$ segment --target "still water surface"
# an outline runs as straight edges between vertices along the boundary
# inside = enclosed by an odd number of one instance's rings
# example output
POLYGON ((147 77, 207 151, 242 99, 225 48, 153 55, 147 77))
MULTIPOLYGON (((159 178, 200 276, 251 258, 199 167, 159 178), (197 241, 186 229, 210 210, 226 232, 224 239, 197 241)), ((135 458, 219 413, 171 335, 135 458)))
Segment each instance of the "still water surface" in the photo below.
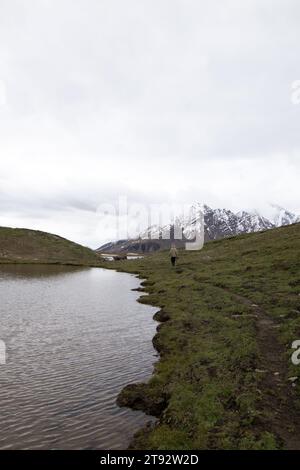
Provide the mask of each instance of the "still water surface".
POLYGON ((151 340, 155 333, 156 325, 152 318, 157 309, 136 303, 139 294, 130 290, 139 286, 139 282, 135 277, 114 271, 91 268, 75 268, 52 266, 0 266, 0 339, 6 342, 7 354, 6 365, 0 365, 0 449, 122 449, 126 448, 134 432, 150 419, 142 413, 118 407, 115 403, 116 397, 125 384, 149 379, 152 372, 155 355, 151 340))

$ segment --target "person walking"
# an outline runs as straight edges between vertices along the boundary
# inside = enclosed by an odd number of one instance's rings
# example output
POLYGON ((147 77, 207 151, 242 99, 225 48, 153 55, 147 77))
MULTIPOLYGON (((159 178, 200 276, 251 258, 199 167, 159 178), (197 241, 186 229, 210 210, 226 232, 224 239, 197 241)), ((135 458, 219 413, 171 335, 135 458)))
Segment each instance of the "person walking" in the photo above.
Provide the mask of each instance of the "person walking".
POLYGON ((178 252, 176 248, 175 244, 172 244, 170 251, 170 257, 172 266, 175 266, 176 264, 176 263, 178 256, 178 252))

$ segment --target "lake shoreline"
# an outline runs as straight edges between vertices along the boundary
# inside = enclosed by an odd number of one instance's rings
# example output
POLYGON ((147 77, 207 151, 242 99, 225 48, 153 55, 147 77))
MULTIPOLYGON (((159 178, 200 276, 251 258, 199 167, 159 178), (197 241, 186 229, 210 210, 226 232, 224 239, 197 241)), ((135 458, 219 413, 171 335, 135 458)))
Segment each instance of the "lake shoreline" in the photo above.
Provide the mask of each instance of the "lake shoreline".
MULTIPOLYGON (((147 416, 151 416, 157 418, 156 423, 149 422, 136 433, 130 443, 128 449, 133 450, 137 450, 141 448, 141 444, 147 437, 154 427, 158 425, 162 414, 167 405, 166 400, 151 396, 148 392, 148 382, 132 383, 125 386, 120 392, 117 398, 117 404, 121 407, 126 407, 144 412, 147 416)), ((153 315, 153 320, 158 322, 156 333, 152 339, 152 343, 159 356, 157 363, 155 363, 151 378, 149 380, 155 376, 155 370, 156 364, 160 361, 163 348, 159 341, 159 329, 161 324, 169 320, 169 318, 159 306, 146 301, 151 292, 147 288, 148 279, 139 275, 135 275, 140 281, 140 287, 132 290, 148 295, 141 295, 137 300, 138 303, 150 305, 161 309, 153 315)))
POLYGON ((156 422, 148 422, 138 431, 134 435, 128 447, 129 450, 138 450, 148 447, 143 445, 149 434, 154 428, 160 424, 160 419, 164 410, 167 406, 167 402, 166 397, 160 397, 156 395, 152 395, 149 389, 149 381, 155 377, 156 372, 156 368, 160 361, 164 351, 164 346, 159 337, 159 331, 163 323, 167 322, 170 318, 167 313, 163 310, 163 305, 160 305, 151 300, 151 291, 150 289, 151 283, 148 276, 139 272, 134 272, 124 269, 124 266, 116 266, 112 263, 106 268, 133 275, 140 281, 140 286, 131 290, 142 294, 135 300, 141 304, 148 305, 159 309, 153 316, 153 320, 158 322, 156 333, 152 339, 152 343, 155 350, 158 354, 158 361, 155 362, 153 371, 148 381, 144 382, 130 383, 123 388, 118 395, 116 402, 118 406, 130 408, 130 409, 143 412, 148 416, 157 418, 156 422))

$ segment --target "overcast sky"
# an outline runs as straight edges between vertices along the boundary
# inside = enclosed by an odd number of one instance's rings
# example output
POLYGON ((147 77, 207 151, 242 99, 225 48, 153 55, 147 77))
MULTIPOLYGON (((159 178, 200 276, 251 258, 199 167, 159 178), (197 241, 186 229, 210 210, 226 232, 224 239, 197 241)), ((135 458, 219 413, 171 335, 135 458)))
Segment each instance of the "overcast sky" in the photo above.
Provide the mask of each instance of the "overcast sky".
POLYGON ((233 210, 256 208, 265 211, 268 203, 276 203, 300 214, 300 105, 292 94, 292 86, 300 77, 300 0, 0 0, 0 225, 33 228, 54 232, 94 248, 115 235, 106 225, 102 227, 97 208, 104 203, 117 204, 119 196, 127 196, 130 202, 159 203, 200 201, 215 207, 227 207, 233 210))

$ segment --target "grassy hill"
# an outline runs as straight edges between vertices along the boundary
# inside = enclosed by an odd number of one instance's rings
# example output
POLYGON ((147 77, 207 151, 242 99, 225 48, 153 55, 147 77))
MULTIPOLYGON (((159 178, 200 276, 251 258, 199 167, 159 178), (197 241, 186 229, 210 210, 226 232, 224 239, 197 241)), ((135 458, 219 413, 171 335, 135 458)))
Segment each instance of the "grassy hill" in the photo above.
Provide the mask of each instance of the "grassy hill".
POLYGON ((94 265, 99 264, 99 258, 93 250, 82 246, 72 242, 59 236, 39 231, 23 229, 4 228, 0 226, 0 263, 40 263, 94 265))
POLYGON ((167 253, 157 253, 140 260, 119 262, 120 270, 135 273, 146 280, 142 288, 150 294, 139 298, 141 302, 159 306, 161 310, 155 315, 160 324, 153 343, 161 355, 149 384, 133 384, 126 387, 118 397, 119 405, 144 410, 159 417, 159 425, 143 430, 137 435, 133 444, 134 448, 157 449, 255 449, 300 448, 300 366, 291 364, 292 342, 300 338, 300 223, 288 227, 207 243, 202 251, 194 252, 181 251, 178 266, 172 269, 167 253))

